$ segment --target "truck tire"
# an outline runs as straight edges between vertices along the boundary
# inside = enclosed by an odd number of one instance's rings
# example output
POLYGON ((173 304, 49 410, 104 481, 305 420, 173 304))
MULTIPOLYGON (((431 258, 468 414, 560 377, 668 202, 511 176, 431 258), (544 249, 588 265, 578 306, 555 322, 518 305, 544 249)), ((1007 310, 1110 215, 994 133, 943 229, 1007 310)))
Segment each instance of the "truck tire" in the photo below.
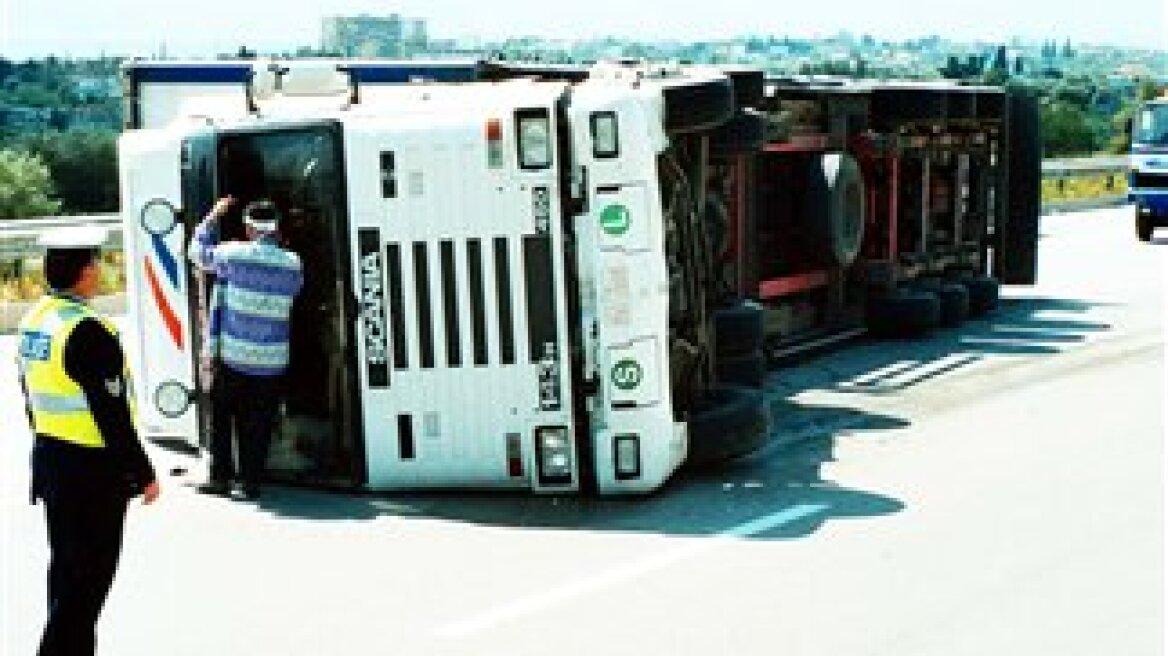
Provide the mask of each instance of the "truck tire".
POLYGON ((998 307, 1000 292, 1000 283, 992 277, 981 275, 974 275, 959 280, 968 289, 970 302, 970 317, 984 317, 998 307))
POLYGON ((1137 238, 1142 242, 1150 242, 1152 238, 1154 227, 1150 213, 1137 210, 1135 226, 1137 238))
POLYGON ((731 119, 710 132, 710 142, 711 154, 718 156, 731 156, 756 152, 767 142, 768 124, 765 114, 755 109, 744 109, 735 114, 731 119))
POLYGON ((715 309, 713 313, 715 348, 716 356, 734 356, 747 354, 760 350, 764 339, 763 311, 759 306, 747 303, 739 303, 732 306, 715 309))
POLYGON ((666 81, 662 90, 664 101, 664 126, 668 133, 685 133, 711 129, 729 120, 733 115, 735 110, 733 86, 730 79, 725 77, 703 79, 686 78, 666 81))
POLYGON ((915 289, 936 294, 940 303, 940 327, 954 327, 960 324, 970 316, 970 294, 967 287, 957 282, 947 281, 940 278, 930 276, 914 281, 911 286, 915 289))
POLYGON ((861 169, 855 159, 847 153, 837 152, 824 154, 810 159, 804 202, 804 220, 812 241, 808 245, 823 264, 836 267, 847 267, 855 261, 862 245, 866 207, 866 193, 861 169))
POLYGON ((969 295, 969 316, 975 318, 984 316, 994 310, 998 305, 1000 293, 1000 283, 995 279, 987 275, 977 273, 970 269, 961 268, 950 271, 948 280, 959 283, 965 287, 969 295))
POLYGON ((686 465, 690 467, 707 467, 750 454, 765 445, 769 437, 769 417, 764 396, 760 391, 738 386, 720 385, 712 387, 697 404, 688 421, 689 444, 686 465))
POLYGON ((743 68, 728 67, 720 70, 730 79, 734 91, 735 103, 738 108, 756 108, 760 106, 765 96, 765 73, 760 69, 743 67, 743 68))
POLYGON ((895 338, 912 338, 925 336, 937 329, 941 322, 941 301, 937 295, 929 292, 907 288, 900 288, 891 294, 870 299, 867 305, 866 320, 869 333, 876 337, 895 338))
POLYGON ((735 355, 717 356, 715 366, 716 381, 723 384, 741 385, 758 388, 762 386, 765 381, 768 370, 768 362, 765 354, 760 348, 748 353, 735 355))

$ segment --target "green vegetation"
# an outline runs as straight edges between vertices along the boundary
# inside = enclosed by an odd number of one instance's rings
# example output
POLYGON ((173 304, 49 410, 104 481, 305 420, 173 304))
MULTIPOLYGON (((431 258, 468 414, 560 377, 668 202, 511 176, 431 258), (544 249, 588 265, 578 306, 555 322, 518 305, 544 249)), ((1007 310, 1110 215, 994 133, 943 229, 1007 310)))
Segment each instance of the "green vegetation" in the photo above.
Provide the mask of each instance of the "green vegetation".
POLYGON ((119 208, 119 199, 116 142, 116 134, 114 130, 86 127, 24 135, 14 140, 13 146, 16 150, 31 153, 45 163, 52 178, 54 189, 61 202, 61 211, 69 214, 102 213, 116 212, 119 208))
POLYGON ((118 78, 119 59, 103 59, 70 61, 51 58, 16 63, 0 58, 0 218, 21 218, 62 212, 72 214, 112 212, 118 209, 118 190, 116 140, 121 118, 118 78), (2 186, 18 179, 28 188, 17 193, 2 186), (47 169, 48 186, 29 169, 37 166, 47 169))
POLYGON ((61 203, 51 198, 53 186, 49 170, 38 156, 19 151, 7 150, 0 150, 0 220, 6 220, 52 214, 58 211, 61 203))
POLYGON ((1127 190, 1127 178, 1120 172, 1108 175, 1100 173, 1070 176, 1062 178, 1044 178, 1041 184, 1041 199, 1044 204, 1057 202, 1084 201, 1125 195, 1127 190))
MULTIPOLYGON (((46 292, 46 284, 41 272, 39 258, 30 258, 18 263, 11 263, 6 267, 0 267, 0 303, 4 303, 35 300, 46 292)), ((121 251, 104 251, 101 256, 103 264, 101 271, 102 275, 98 295, 108 295, 124 291, 126 282, 124 255, 121 251)))

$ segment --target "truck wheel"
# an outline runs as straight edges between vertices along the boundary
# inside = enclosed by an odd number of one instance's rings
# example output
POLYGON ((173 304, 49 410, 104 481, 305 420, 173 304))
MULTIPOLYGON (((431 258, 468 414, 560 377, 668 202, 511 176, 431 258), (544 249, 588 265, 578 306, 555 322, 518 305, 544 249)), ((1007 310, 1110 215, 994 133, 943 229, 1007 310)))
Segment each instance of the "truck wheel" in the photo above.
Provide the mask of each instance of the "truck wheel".
POLYGON ((909 338, 925 336, 938 328, 941 322, 941 301, 936 294, 924 291, 901 288, 889 295, 870 299, 868 303, 866 317, 868 330, 873 336, 893 338, 909 338))
POLYGON ((1000 293, 1000 283, 995 279, 987 275, 978 274, 968 269, 957 269, 950 272, 950 280, 959 283, 965 287, 969 296, 969 317, 981 317, 994 310, 998 305, 1000 293))
POLYGON ((719 357, 748 354, 760 350, 763 343, 763 312, 761 307, 748 303, 739 303, 732 306, 715 309, 713 313, 715 348, 715 352, 719 357))
POLYGON ((968 289, 970 301, 970 317, 981 317, 993 311, 998 305, 1000 293, 1000 282, 988 276, 977 275, 962 279, 961 283, 968 289))
POLYGON ((664 123, 666 131, 670 133, 684 133, 711 129, 730 119, 735 111, 734 90, 730 79, 725 77, 705 79, 693 79, 667 80, 664 84, 662 90, 664 101, 664 123))
POLYGON ((710 146, 712 155, 727 156, 757 152, 767 141, 767 120, 765 114, 753 109, 745 109, 735 114, 733 118, 714 129, 710 134, 710 146))
POLYGON ((762 102, 765 96, 765 72, 755 68, 742 68, 728 67, 720 70, 730 79, 734 91, 735 103, 738 108, 758 107, 762 102))
POLYGON ((1140 242, 1150 242, 1153 234, 1154 227, 1149 213, 1137 211, 1136 220, 1136 235, 1140 242))
POLYGON ((945 280, 931 276, 916 280, 912 284, 913 288, 930 293, 936 294, 940 303, 940 326, 945 327, 954 327, 960 324, 970 316, 970 293, 966 286, 959 283, 945 280))
POLYGON ((850 266, 858 255, 863 241, 866 193, 861 168, 850 154, 837 152, 814 157, 810 160, 804 203, 806 225, 813 241, 809 245, 827 265, 842 267, 850 266))
POLYGON ((742 385, 753 387, 761 387, 765 380, 768 369, 766 356, 760 348, 748 353, 733 355, 720 356, 716 358, 715 369, 716 378, 719 383, 742 385))
POLYGON ((765 444, 769 436, 769 420, 765 398, 760 391, 738 386, 720 385, 709 389, 703 398, 696 405, 688 421, 689 449, 685 465, 693 467, 706 467, 754 452, 765 444))

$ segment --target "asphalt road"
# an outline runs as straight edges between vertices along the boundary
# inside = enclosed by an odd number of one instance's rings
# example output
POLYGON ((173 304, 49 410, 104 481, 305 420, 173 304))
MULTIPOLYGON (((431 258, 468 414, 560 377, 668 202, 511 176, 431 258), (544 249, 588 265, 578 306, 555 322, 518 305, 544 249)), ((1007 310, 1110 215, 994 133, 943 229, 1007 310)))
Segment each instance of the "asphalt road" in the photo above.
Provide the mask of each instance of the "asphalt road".
MULTIPOLYGON (((715 472, 685 471, 649 498, 606 500, 474 494, 342 495, 293 489, 274 489, 258 504, 226 502, 194 494, 199 462, 153 450, 160 472, 183 466, 189 474, 165 478, 164 496, 155 507, 132 509, 123 564, 101 626, 102 653, 114 656, 405 654, 782 654, 786 656, 1153 655, 1164 653, 1164 300, 1168 233, 1150 245, 1136 244, 1128 207, 1045 217, 1037 287, 1009 289, 997 314, 920 342, 858 342, 769 376, 776 441, 760 454, 715 472)), ((10 336, 0 340, 0 506, 3 516, 0 613, 4 655, 32 654, 43 619, 45 547, 40 509, 26 504, 28 431, 16 400, 10 336)))

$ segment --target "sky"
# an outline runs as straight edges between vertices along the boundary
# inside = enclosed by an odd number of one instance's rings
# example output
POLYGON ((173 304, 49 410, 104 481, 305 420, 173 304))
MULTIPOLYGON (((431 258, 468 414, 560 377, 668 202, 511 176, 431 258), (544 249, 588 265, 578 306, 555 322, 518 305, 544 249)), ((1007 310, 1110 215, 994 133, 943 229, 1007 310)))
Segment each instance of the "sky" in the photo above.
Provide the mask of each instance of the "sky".
POLYGON ((394 14, 427 20, 430 38, 530 36, 577 39, 609 35, 648 41, 676 39, 682 41, 709 40, 746 35, 822 37, 845 32, 896 41, 934 35, 955 41, 1001 43, 1017 36, 1031 41, 1057 40, 1168 51, 1168 0, 957 0, 951 3, 917 0, 795 0, 732 0, 655 2, 647 0, 578 0, 574 2, 534 0, 203 0, 190 2, 157 0, 0 0, 0 57, 16 60, 42 56, 85 57, 102 55, 149 56, 164 52, 172 56, 205 56, 237 50, 242 44, 262 52, 290 50, 300 45, 319 45, 321 18, 326 15, 394 14))

